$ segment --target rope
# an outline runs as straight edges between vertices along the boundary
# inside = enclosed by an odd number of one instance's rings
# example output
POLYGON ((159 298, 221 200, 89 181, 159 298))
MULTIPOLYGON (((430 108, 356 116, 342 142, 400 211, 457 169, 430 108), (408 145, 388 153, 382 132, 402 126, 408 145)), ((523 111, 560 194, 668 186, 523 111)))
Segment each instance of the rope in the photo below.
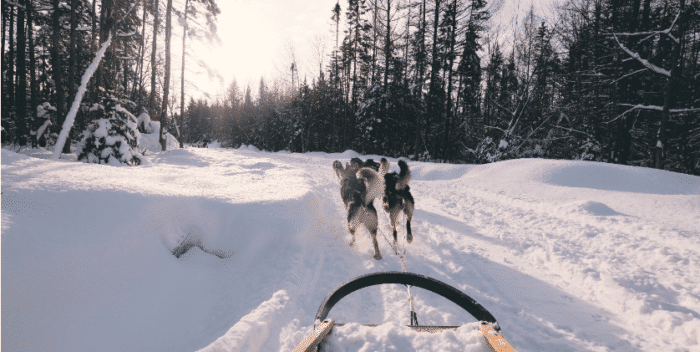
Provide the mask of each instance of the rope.
MULTIPOLYGON (((394 251, 394 252, 400 259, 403 272, 407 272, 406 262, 405 264, 406 251, 405 246, 402 251, 399 251, 398 240, 393 245, 391 241, 389 241, 382 231, 378 227, 378 231, 387 242, 394 251)), ((417 314, 416 314, 413 303, 414 299, 411 292, 411 285, 406 285, 408 296, 409 305, 410 311, 410 326, 418 326, 417 314)), ((386 220, 390 223, 390 222, 385 213, 384 215, 386 220)))

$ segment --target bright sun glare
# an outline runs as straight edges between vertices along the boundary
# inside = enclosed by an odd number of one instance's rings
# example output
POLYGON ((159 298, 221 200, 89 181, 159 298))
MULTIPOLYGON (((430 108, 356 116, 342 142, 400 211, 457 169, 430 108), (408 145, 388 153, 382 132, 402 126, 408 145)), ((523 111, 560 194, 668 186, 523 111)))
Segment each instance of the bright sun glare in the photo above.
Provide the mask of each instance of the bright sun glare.
MULTIPOLYGON (((194 80, 198 88, 213 97, 223 93, 235 78, 240 89, 250 83, 251 89, 256 89, 261 77, 269 81, 286 74, 291 62, 290 48, 293 48, 302 77, 306 69, 319 64, 313 60, 311 44, 314 38, 319 35, 328 37, 331 30, 330 15, 336 0, 326 0, 306 1, 296 0, 280 2, 271 0, 259 1, 219 1, 220 13, 217 21, 218 35, 221 40, 219 45, 203 45, 195 51, 196 60, 201 60, 220 76, 208 75, 206 70, 192 60, 190 70, 202 73, 194 80)), ((326 50, 328 54, 332 48, 329 43, 326 50)), ((191 95, 197 97, 198 93, 192 92, 191 95)))

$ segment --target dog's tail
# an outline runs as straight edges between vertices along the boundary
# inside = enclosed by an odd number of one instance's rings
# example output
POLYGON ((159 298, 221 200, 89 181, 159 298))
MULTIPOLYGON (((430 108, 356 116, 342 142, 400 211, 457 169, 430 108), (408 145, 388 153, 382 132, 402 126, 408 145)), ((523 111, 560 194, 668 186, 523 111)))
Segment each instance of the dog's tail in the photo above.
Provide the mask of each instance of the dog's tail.
POLYGON ((360 158, 356 157, 352 158, 351 157, 350 165, 355 168, 358 169, 362 167, 363 167, 364 163, 360 158))
POLYGON ((405 188, 408 184, 411 178, 411 173, 409 168, 407 164, 404 160, 399 160, 398 163, 400 170, 396 184, 396 188, 397 190, 401 190, 405 188))
POLYGON ((379 171, 380 175, 384 176, 385 175, 388 173, 390 167, 390 163, 389 162, 386 158, 381 158, 380 162, 379 171))
POLYGON ((341 178, 342 180, 343 176, 344 169, 341 162, 337 160, 333 162, 333 169, 336 175, 340 180, 341 178))
POLYGON ((365 205, 369 204, 376 198, 380 198, 383 196, 385 187, 384 180, 377 171, 369 167, 365 167, 358 170, 356 176, 358 180, 363 180, 365 184, 366 188, 365 205))

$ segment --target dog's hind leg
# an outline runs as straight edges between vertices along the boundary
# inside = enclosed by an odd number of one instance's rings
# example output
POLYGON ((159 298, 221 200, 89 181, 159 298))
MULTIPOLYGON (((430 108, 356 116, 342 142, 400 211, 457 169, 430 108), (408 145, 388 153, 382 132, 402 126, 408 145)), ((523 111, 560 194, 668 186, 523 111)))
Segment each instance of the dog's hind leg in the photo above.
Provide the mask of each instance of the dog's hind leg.
POLYGON ((373 258, 381 261, 382 257, 379 250, 377 238, 378 224, 378 219, 377 212, 372 203, 368 203, 370 204, 365 208, 365 213, 364 222, 365 226, 369 231, 373 241, 374 250, 375 254, 374 254, 373 258))
POLYGON ((361 220, 362 211, 360 205, 352 201, 348 206, 348 215, 347 219, 348 225, 348 229, 352 237, 352 241, 348 244, 351 246, 355 244, 355 233, 358 226, 361 220))
POLYGON ((393 235, 394 243, 397 243, 397 229, 396 231, 397 220, 399 215, 400 209, 398 208, 392 208, 394 209, 390 209, 389 214, 391 228, 393 229, 393 235))
POLYGON ((355 234, 356 228, 350 224, 348 224, 349 232, 350 230, 351 238, 352 238, 349 244, 349 246, 353 246, 355 242, 355 234))
POLYGON ((412 197, 409 198, 404 200, 404 213, 406 217, 407 243, 411 243, 413 239, 411 228, 411 222, 414 211, 414 202, 412 197))

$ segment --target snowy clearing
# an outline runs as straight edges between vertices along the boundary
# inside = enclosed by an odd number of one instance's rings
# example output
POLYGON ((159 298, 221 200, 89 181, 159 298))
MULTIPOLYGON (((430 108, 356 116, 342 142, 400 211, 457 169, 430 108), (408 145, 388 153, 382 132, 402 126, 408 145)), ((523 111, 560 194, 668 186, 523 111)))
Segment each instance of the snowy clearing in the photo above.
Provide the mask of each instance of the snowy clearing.
MULTIPOLYGON (((337 180, 330 167, 334 160, 348 161, 358 153, 268 153, 249 148, 231 149, 188 148, 147 154, 144 166, 124 167, 49 160, 50 152, 33 151, 36 158, 2 149, 2 351, 291 351, 313 329, 313 318, 323 298, 338 285, 359 275, 380 271, 401 271, 401 264, 386 241, 391 235, 386 214, 379 208, 381 261, 374 260, 370 236, 362 227, 352 248, 337 180), (178 259, 171 253, 186 237, 201 242, 178 259), (228 254, 223 260, 211 252, 228 254)), ((518 351, 700 351, 700 177, 650 169, 592 162, 522 159, 483 165, 458 165, 408 162, 413 176, 410 184, 416 203, 413 225, 414 242, 407 246, 403 220, 399 232, 400 246, 406 247, 408 271, 432 277, 464 291, 495 315, 508 342, 518 351)), ((410 323, 405 286, 382 285, 354 292, 335 306, 328 315, 341 323, 325 341, 324 350, 373 351, 488 351, 474 318, 446 299, 419 288, 412 289, 420 325, 462 325, 461 329, 433 334, 414 332, 402 326, 410 323), (382 324, 374 329, 351 323, 382 324)), ((390 159, 392 171, 397 170, 396 159, 390 159)))

